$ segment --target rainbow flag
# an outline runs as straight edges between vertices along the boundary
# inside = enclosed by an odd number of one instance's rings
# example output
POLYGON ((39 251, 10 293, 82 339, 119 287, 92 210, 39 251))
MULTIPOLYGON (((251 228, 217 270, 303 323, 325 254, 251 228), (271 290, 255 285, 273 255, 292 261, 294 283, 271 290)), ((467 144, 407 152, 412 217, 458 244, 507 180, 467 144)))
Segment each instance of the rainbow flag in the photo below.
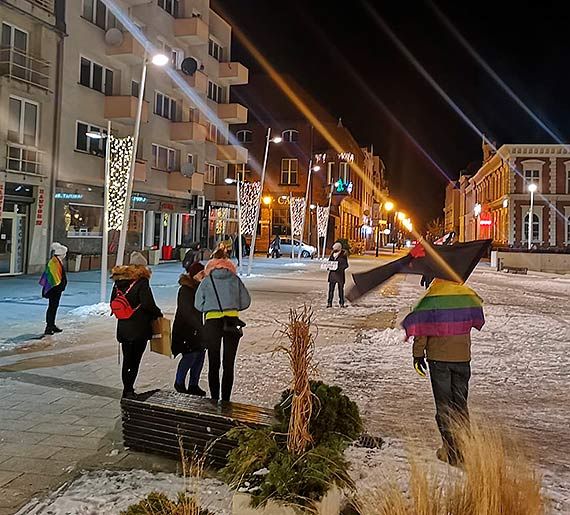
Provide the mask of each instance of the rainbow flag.
POLYGON ((468 334, 472 328, 481 329, 485 322, 482 306, 483 301, 472 289, 463 284, 435 278, 423 297, 411 312, 403 321, 402 325, 406 332, 407 338, 414 336, 447 336, 468 334))
POLYGON ((60 260, 54 255, 47 264, 45 270, 42 275, 40 279, 39 284, 43 286, 42 293, 44 297, 52 288, 61 284, 63 276, 63 266, 60 260))

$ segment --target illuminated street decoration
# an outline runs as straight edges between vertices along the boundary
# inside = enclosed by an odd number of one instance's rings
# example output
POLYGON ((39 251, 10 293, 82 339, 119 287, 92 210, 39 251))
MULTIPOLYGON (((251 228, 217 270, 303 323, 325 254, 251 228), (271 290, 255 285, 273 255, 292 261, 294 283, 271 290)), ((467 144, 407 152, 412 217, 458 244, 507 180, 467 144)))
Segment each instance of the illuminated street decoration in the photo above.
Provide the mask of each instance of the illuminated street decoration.
POLYGON ((349 162, 354 162, 354 154, 349 152, 343 152, 338 154, 338 159, 342 161, 349 162))
POLYGON ((239 213, 241 228, 242 235, 252 235, 255 230, 256 218, 256 208, 260 200, 261 188, 261 183, 259 182, 240 182, 240 213, 239 213))
POLYGON ((220 207, 216 209, 215 230, 215 234, 217 235, 226 234, 227 221, 229 217, 230 213, 229 212, 229 208, 220 207))
POLYGON ((125 138, 116 138, 111 135, 110 144, 109 185, 108 183, 109 207, 109 230, 120 230, 122 227, 125 211, 127 195, 128 177, 133 151, 133 138, 129 136, 125 138))
POLYGON ((303 224, 303 217, 305 210, 305 199, 302 197, 292 197, 290 209, 291 213, 291 223, 293 235, 301 235, 303 224))
POLYGON ((351 194, 353 190, 353 183, 350 181, 345 181, 341 178, 339 178, 335 184, 335 192, 338 193, 342 193, 351 194))
POLYGON ((314 159, 315 163, 319 164, 320 163, 325 163, 327 159, 327 154, 325 153, 321 153, 319 154, 315 154, 314 159))
POLYGON ((324 237, 326 233, 329 215, 329 207, 317 206, 317 232, 319 237, 324 237))

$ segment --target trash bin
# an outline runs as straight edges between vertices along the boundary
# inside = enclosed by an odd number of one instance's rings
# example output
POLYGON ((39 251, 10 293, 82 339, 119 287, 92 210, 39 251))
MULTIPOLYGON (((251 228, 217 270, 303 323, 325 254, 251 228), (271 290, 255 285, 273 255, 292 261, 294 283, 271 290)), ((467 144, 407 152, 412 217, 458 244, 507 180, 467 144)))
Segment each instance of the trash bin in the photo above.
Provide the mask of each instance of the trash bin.
POLYGON ((172 255, 173 247, 170 245, 166 245, 162 247, 162 259, 165 260, 170 260, 172 259, 172 255))
POLYGON ((81 268, 82 254, 77 254, 71 253, 68 255, 67 264, 67 271, 70 272, 79 272, 81 268))
POLYGON ((150 249, 148 252, 148 261, 149 265, 155 266, 159 264, 160 258, 160 251, 158 250, 150 249))

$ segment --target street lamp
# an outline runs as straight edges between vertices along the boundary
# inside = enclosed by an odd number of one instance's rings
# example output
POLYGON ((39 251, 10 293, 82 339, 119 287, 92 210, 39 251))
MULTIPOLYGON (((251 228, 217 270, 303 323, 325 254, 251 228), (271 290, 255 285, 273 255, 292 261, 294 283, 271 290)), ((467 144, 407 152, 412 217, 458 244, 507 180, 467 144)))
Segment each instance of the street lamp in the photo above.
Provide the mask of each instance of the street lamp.
POLYGON ((534 194, 537 190, 537 186, 534 182, 528 185, 528 190, 530 193, 530 206, 528 220, 528 250, 531 250, 532 245, 533 221, 534 194))
POLYGON ((248 264, 248 269, 247 276, 251 275, 251 273, 255 248, 257 229, 259 222, 260 211, 264 184, 269 150, 270 143, 274 143, 278 144, 282 142, 282 137, 278 136, 271 138, 271 128, 268 126, 267 132, 265 149, 260 184, 260 198, 256 205, 255 224, 252 233, 252 239, 250 248, 250 252, 248 264))
MULTIPOLYGON (((317 172, 320 170, 320 166, 317 165, 313 166, 312 158, 309 162, 306 192, 304 206, 302 223, 301 227, 299 251, 298 256, 299 261, 301 257, 302 247, 302 241, 304 237, 304 232, 307 210, 309 199, 309 191, 311 187, 311 177, 313 171, 317 172)), ((294 242, 291 244, 294 245, 294 242)))
MULTIPOLYGON (((129 173, 128 175, 127 190, 123 222, 119 237, 116 265, 121 265, 123 264, 130 213, 131 199, 133 187, 135 166, 142 114, 147 73, 148 57, 146 49, 143 60, 143 66, 139 91, 138 103, 133 136, 133 147, 129 173)), ((152 64, 161 67, 166 65, 170 60, 166 55, 158 53, 152 56, 151 60, 152 64)))

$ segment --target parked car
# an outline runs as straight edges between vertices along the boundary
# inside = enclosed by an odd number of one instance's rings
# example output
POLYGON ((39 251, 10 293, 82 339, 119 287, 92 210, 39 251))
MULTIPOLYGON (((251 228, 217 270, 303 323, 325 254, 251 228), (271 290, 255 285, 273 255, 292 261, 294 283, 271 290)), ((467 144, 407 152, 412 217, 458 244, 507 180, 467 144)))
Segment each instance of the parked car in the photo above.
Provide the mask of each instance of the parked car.
MULTIPOLYGON (((298 241, 300 240, 294 239, 294 255, 298 256, 300 251, 303 258, 313 258, 317 255, 317 250, 314 246, 298 241)), ((281 256, 291 256, 292 251, 291 238, 281 238, 280 250, 281 256)), ((268 258, 270 255, 272 249, 268 249, 268 258)))

